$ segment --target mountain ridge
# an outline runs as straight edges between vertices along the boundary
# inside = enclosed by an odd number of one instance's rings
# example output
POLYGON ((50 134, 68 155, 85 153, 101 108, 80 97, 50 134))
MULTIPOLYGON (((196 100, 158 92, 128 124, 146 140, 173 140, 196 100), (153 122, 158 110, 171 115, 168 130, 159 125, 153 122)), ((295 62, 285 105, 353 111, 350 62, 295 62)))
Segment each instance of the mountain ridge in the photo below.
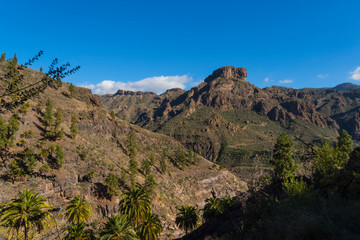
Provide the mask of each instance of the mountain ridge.
MULTIPOLYGON (((216 70, 197 86, 185 91, 178 91, 178 94, 164 96, 159 94, 147 99, 148 106, 132 104, 141 96, 133 96, 131 101, 124 102, 124 98, 119 96, 100 96, 105 107, 115 112, 118 116, 142 127, 171 136, 185 144, 212 161, 223 162, 225 156, 233 155, 232 160, 245 157, 242 152, 239 156, 237 152, 250 149, 262 149, 261 154, 271 154, 268 150, 275 141, 275 136, 283 132, 287 132, 294 137, 299 137, 309 141, 319 141, 324 138, 334 141, 338 135, 338 131, 345 129, 352 135, 355 140, 360 140, 360 121, 356 119, 360 113, 355 109, 360 103, 360 99, 356 89, 348 91, 338 90, 333 88, 325 89, 297 89, 273 86, 261 89, 246 81, 247 73, 246 69, 227 66, 216 70), (132 118, 125 108, 137 111, 132 118), (254 139, 263 140, 263 146, 259 146, 254 139), (236 139, 236 135, 243 140, 236 139), (346 115, 338 115, 342 112, 346 115)), ((255 158, 260 154, 252 151, 252 153, 245 153, 255 158)))

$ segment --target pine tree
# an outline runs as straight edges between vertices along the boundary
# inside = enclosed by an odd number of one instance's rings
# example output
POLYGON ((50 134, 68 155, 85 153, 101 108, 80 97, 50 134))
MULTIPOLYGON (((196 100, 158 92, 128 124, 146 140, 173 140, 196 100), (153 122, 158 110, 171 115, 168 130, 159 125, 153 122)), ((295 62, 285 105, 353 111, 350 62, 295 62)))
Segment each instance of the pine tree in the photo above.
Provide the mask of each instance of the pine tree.
POLYGON ((296 166, 295 162, 292 158, 292 149, 293 144, 291 140, 287 134, 283 132, 278 138, 273 150, 273 157, 271 161, 269 162, 272 163, 275 167, 274 171, 277 179, 282 181, 290 177, 294 176, 296 170, 296 166))
POLYGON ((153 174, 148 174, 147 176, 146 174, 145 182, 144 186, 145 190, 150 197, 154 195, 155 191, 155 189, 154 189, 157 184, 155 178, 153 174))
POLYGON ((64 134, 64 131, 62 127, 60 130, 60 125, 64 120, 63 116, 60 110, 58 108, 54 115, 54 124, 53 128, 50 132, 50 136, 53 138, 62 138, 64 134))
POLYGON ((63 146, 57 145, 56 144, 55 159, 55 163, 57 168, 61 168, 63 166, 64 162, 64 153, 62 147, 63 146))
POLYGON ((48 98, 46 102, 46 109, 44 115, 43 123, 45 128, 46 129, 50 128, 53 124, 54 120, 54 118, 52 110, 52 103, 50 99, 48 98))
POLYGON ((20 121, 19 123, 18 117, 17 115, 13 115, 9 118, 8 123, 7 125, 4 120, 0 117, 0 150, 3 149, 3 150, 8 148, 12 146, 15 140, 15 134, 19 129, 20 121))
POLYGON ((7 134, 8 130, 7 125, 4 120, 0 117, 0 149, 5 149, 7 145, 7 134))
POLYGON ((135 158, 130 158, 129 166, 129 170, 131 186, 133 189, 135 186, 135 178, 137 173, 138 165, 138 164, 135 158))
POLYGON ((51 156, 54 157, 54 155, 56 151, 56 146, 52 144, 50 146, 49 144, 48 150, 51 156))
POLYGON ((326 142, 316 151, 314 166, 314 178, 316 182, 320 183, 320 185, 325 186, 334 185, 334 181, 337 181, 337 177, 339 176, 339 171, 343 166, 340 152, 338 149, 331 146, 326 142))
POLYGON ((40 69, 40 72, 43 72, 43 67, 41 65, 40 69))
POLYGON ((12 60, 10 61, 15 65, 17 65, 18 61, 16 53, 14 53, 14 56, 12 60))
POLYGON ((350 154, 353 150, 353 143, 351 135, 350 136, 346 130, 342 130, 342 131, 339 137, 338 136, 337 149, 339 151, 340 157, 339 155, 340 159, 341 165, 343 168, 347 163, 350 157, 350 154))
POLYGON ((155 154, 151 154, 150 157, 149 162, 151 166, 154 166, 156 162, 154 155, 155 154))
POLYGON ((37 163, 37 159, 33 148, 26 148, 23 150, 24 162, 25 164, 28 172, 32 172, 34 168, 35 168, 37 163))
POLYGON ((127 183, 128 177, 128 173, 124 167, 121 167, 120 174, 120 180, 123 185, 126 185, 127 183))
POLYGON ((17 115, 13 115, 9 118, 8 122, 7 127, 6 147, 8 148, 12 146, 15 140, 15 134, 19 129, 19 127, 20 123, 17 115))
POLYGON ((64 120, 64 118, 60 110, 58 108, 56 112, 55 111, 54 119, 55 117, 54 128, 55 132, 58 132, 60 127, 60 125, 64 120))
POLYGON ((188 150, 188 158, 190 163, 193 164, 194 164, 194 154, 192 149, 191 146, 188 150))
POLYGON ((117 176, 110 172, 105 181, 108 195, 110 196, 110 198, 118 193, 119 186, 119 182, 117 176))
POLYGON ((75 93, 75 87, 71 82, 68 89, 70 93, 70 96, 73 97, 75 93))
POLYGON ((181 168, 183 168, 186 164, 186 156, 183 150, 179 147, 176 153, 176 158, 178 163, 181 168))
POLYGON ((6 53, 2 53, 0 58, 0 62, 5 62, 6 60, 6 53))
POLYGON ((143 159, 141 163, 141 169, 146 177, 146 175, 148 175, 151 171, 151 167, 150 163, 147 159, 143 159))
POLYGON ((74 140, 78 132, 77 129, 77 118, 75 114, 73 114, 71 120, 71 127, 70 125, 71 136, 74 140))

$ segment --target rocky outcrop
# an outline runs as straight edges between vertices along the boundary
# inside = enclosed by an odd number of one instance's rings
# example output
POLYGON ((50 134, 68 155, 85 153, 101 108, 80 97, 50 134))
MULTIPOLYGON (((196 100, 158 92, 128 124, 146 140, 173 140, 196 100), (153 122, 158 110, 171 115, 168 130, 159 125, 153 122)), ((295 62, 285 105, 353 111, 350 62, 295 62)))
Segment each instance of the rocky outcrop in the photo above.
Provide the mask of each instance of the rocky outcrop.
POLYGON ((271 120, 280 122, 281 124, 285 124, 285 123, 295 119, 295 116, 292 114, 288 112, 283 108, 280 106, 276 106, 267 113, 267 115, 271 120))
POLYGON ((90 89, 80 87, 76 87, 75 94, 74 94, 76 99, 80 101, 89 103, 93 106, 98 107, 102 107, 102 103, 100 97, 97 96, 92 94, 90 89))
POLYGON ((314 124, 317 126, 324 128, 326 127, 338 129, 339 127, 337 123, 332 119, 328 117, 323 114, 316 111, 315 106, 312 102, 307 102, 299 100, 291 100, 281 104, 282 107, 288 111, 288 112, 293 114, 294 116, 301 117, 305 122, 314 124))
POLYGON ((232 79, 233 80, 246 81, 247 76, 247 72, 246 68, 238 68, 231 66, 224 66, 226 67, 222 67, 216 70, 209 76, 204 80, 204 82, 208 83, 215 79, 220 78, 232 79))
POLYGON ((333 117, 339 124, 341 128, 346 130, 347 131, 353 136, 354 140, 360 141, 360 106, 358 106, 351 110, 344 113, 333 116, 333 117))

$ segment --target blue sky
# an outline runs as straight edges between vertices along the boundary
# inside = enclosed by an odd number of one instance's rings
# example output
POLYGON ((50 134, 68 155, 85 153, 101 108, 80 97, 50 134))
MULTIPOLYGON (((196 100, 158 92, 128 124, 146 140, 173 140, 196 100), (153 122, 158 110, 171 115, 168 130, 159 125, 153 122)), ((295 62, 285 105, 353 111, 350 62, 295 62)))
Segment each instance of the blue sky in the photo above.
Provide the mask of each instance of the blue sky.
POLYGON ((117 88, 126 88, 136 90, 150 90, 161 92, 166 88, 179 86, 188 88, 197 84, 218 67, 229 65, 248 68, 248 81, 260 87, 279 85, 297 88, 333 86, 343 82, 360 83, 360 1, 305 1, 258 1, 198 1, 194 0, 140 1, 84 1, 80 0, 44 1, 40 0, 16 1, 3 1, 1 8, 2 26, 0 38, 0 51, 12 55, 15 51, 20 61, 24 61, 35 54, 41 48, 46 53, 33 68, 47 67, 53 57, 81 66, 81 71, 64 81, 70 81, 77 85, 90 86, 97 93, 113 92, 117 88))

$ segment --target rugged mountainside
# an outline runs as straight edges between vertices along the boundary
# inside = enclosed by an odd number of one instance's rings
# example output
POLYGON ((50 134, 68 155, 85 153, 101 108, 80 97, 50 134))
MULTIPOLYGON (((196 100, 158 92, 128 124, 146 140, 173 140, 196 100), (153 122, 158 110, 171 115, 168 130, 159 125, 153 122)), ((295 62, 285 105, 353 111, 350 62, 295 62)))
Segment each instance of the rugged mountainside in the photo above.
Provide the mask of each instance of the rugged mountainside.
MULTIPOLYGON (((128 169, 129 160, 129 152, 127 136, 130 130, 134 131, 137 148, 137 160, 140 166, 141 159, 148 159, 150 155, 154 154, 156 161, 151 170, 157 183, 153 203, 153 210, 161 219, 164 231, 163 238, 168 234, 179 234, 174 222, 177 207, 186 204, 196 205, 202 208, 205 199, 211 196, 211 190, 215 191, 219 196, 226 195, 234 196, 238 191, 246 190, 246 183, 240 180, 228 171, 199 156, 200 160, 197 165, 189 164, 182 170, 176 166, 176 151, 182 149, 188 157, 187 150, 178 142, 172 138, 162 134, 152 132, 113 117, 103 108, 99 97, 92 95, 89 89, 75 87, 74 93, 69 92, 69 84, 63 83, 61 87, 55 89, 49 88, 37 97, 28 101, 31 107, 26 113, 20 114, 21 121, 19 130, 16 134, 16 146, 9 148, 9 154, 5 155, 0 160, 0 204, 12 198, 23 188, 31 188, 49 198, 49 203, 58 207, 61 211, 56 215, 60 220, 58 224, 59 228, 65 224, 64 209, 67 203, 76 195, 84 196, 91 204, 93 211, 91 222, 97 225, 103 218, 117 211, 119 198, 115 196, 111 198, 107 197, 105 193, 105 179, 109 173, 113 173, 120 179, 122 168, 128 169), (50 145, 62 145, 64 152, 64 166, 59 169, 51 168, 50 158, 46 158, 36 163, 35 174, 17 179, 13 182, 8 179, 8 170, 26 147, 34 148, 36 155, 43 149, 48 149, 50 145), (53 110, 61 110, 65 120, 61 125, 65 134, 63 138, 52 141, 44 138, 43 116, 47 99, 51 100, 53 104, 53 110), (73 113, 78 117, 78 134, 75 139, 70 138, 70 124, 73 113), (160 172, 160 160, 164 149, 168 154, 166 174, 160 172)), ((42 74, 26 67, 23 71, 25 77, 24 82, 31 82, 42 74)), ((144 177, 140 169, 136 179, 139 184, 144 184, 144 177)), ((175 90, 163 95, 166 100, 168 96, 176 95, 183 90, 175 90)), ((0 77, 4 74, 6 63, 0 63, 0 77)), ((6 121, 10 118, 11 112, 5 112, 1 117, 6 121)), ((128 96, 126 92, 122 92, 123 96, 128 96)), ((123 186, 119 194, 124 190, 123 186)))
MULTIPOLYGON (((308 141, 321 141, 321 139, 335 139, 340 129, 345 129, 352 135, 355 140, 360 140, 360 120, 359 116, 360 96, 358 88, 350 91, 331 89, 294 89, 274 86, 269 88, 261 89, 246 81, 247 73, 246 68, 237 68, 228 66, 217 69, 198 86, 193 88, 188 91, 172 90, 160 95, 138 92, 127 93, 120 91, 114 95, 100 96, 105 107, 117 113, 119 117, 151 130, 172 136, 209 159, 229 165, 243 165, 253 164, 253 159, 262 159, 262 156, 270 154, 269 150, 280 133, 285 132, 308 141), (168 92, 177 92, 169 96, 168 92), (247 159, 252 159, 250 163, 247 159)), ((338 85, 338 89, 344 89, 338 85)))

